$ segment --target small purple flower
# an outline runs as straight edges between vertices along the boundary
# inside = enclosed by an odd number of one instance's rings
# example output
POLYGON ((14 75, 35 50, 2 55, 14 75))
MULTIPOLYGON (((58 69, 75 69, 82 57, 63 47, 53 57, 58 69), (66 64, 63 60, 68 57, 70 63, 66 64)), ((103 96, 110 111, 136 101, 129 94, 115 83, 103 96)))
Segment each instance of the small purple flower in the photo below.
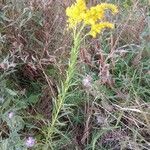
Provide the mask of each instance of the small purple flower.
POLYGON ((8 118, 11 119, 13 118, 14 114, 14 112, 9 112, 8 114, 8 118))
POLYGON ((29 148, 33 147, 35 145, 36 141, 33 137, 28 137, 26 140, 25 145, 29 148))
POLYGON ((82 83, 84 87, 85 85, 86 88, 90 88, 92 85, 91 81, 92 83, 92 77, 88 75, 83 79, 82 83))

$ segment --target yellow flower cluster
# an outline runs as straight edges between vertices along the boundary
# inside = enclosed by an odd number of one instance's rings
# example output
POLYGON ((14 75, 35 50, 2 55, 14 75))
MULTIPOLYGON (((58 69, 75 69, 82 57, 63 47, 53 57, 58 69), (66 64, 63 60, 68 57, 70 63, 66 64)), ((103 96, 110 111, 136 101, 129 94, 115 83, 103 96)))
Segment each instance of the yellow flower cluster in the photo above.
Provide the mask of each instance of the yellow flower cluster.
POLYGON ((114 28, 114 24, 107 22, 100 22, 102 23, 94 24, 91 26, 91 30, 89 34, 93 36, 95 38, 97 34, 97 33, 101 33, 101 31, 105 28, 109 28, 113 29, 114 28))
POLYGON ((69 6, 66 10, 66 14, 69 18, 68 19, 69 27, 72 28, 76 26, 76 25, 82 21, 83 21, 83 17, 85 14, 87 8, 86 7, 85 0, 76 0, 77 2, 70 7, 69 6))
POLYGON ((66 15, 68 16, 68 20, 69 28, 73 28, 73 27, 77 26, 78 23, 82 22, 86 25, 90 25, 91 26, 91 30, 89 34, 93 36, 94 38, 99 33, 105 28, 114 28, 114 24, 104 21, 105 19, 105 12, 107 9, 111 10, 112 14, 114 14, 118 13, 118 10, 116 6, 112 4, 104 3, 102 3, 96 6, 89 8, 86 7, 86 5, 85 0, 76 0, 76 3, 66 9, 66 15))

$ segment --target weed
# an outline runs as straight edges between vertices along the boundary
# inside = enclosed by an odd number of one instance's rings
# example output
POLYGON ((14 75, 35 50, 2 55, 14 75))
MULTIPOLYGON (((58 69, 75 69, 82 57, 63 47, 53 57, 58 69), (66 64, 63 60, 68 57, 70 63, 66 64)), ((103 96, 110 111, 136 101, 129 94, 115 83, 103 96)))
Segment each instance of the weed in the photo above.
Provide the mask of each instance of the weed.
POLYGON ((87 1, 81 0, 74 1, 70 0, 59 1, 47 0, 2 0, 0 3, 0 150, 25 150, 29 149, 42 150, 109 150, 119 150, 123 149, 140 150, 146 150, 150 149, 150 75, 150 41, 150 4, 148 0, 110 0, 91 0, 87 1), (104 27, 113 28, 113 30, 107 29, 99 35, 98 34, 104 27), (106 6, 110 9, 106 11, 103 10, 106 6), (112 17, 111 13, 118 13, 112 17), (104 24, 98 22, 104 20, 104 24), (84 28, 81 27, 84 21, 84 28), (99 9, 102 13, 97 13, 99 9), (117 5, 119 12, 116 10, 117 5), (69 31, 67 28, 69 24, 69 31))

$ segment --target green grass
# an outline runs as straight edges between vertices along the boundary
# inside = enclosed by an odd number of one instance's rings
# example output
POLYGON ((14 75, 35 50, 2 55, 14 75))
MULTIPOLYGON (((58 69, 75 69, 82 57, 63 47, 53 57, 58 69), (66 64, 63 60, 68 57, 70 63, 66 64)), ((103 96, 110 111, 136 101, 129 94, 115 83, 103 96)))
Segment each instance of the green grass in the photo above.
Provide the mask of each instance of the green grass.
MULTIPOLYGON (((49 4, 43 1, 39 2, 35 1, 17 0, 16 2, 12 0, 3 0, 0 4, 0 150, 26 150, 28 149, 25 143, 28 137, 33 137, 36 141, 31 149, 36 150, 98 150, 141 149, 149 150, 150 138, 150 73, 150 25, 149 21, 150 13, 148 0, 139 1, 127 0, 111 0, 110 2, 118 5, 119 9, 119 14, 113 19, 116 24, 116 28, 112 31, 106 31, 98 38, 94 39, 87 37, 81 44, 80 49, 78 40, 73 44, 72 33, 66 30, 66 19, 65 8, 73 2, 71 0, 65 1, 47 1, 49 4), (12 112, 12 117, 9 116, 12 112)), ((102 2, 109 2, 106 0, 93 2, 89 0, 89 6, 102 2)))

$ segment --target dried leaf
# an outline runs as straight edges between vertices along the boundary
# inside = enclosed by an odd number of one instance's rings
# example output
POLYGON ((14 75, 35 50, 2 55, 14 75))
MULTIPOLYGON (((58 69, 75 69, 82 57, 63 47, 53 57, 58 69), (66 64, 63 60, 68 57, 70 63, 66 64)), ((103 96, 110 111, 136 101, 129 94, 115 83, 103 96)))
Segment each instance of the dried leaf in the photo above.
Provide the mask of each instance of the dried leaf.
POLYGON ((79 55, 82 62, 92 65, 91 56, 91 54, 86 50, 88 49, 83 48, 81 49, 80 50, 80 54, 79 55))
POLYGON ((139 65, 142 57, 141 55, 142 55, 140 51, 135 57, 132 62, 132 65, 136 67, 139 65))

